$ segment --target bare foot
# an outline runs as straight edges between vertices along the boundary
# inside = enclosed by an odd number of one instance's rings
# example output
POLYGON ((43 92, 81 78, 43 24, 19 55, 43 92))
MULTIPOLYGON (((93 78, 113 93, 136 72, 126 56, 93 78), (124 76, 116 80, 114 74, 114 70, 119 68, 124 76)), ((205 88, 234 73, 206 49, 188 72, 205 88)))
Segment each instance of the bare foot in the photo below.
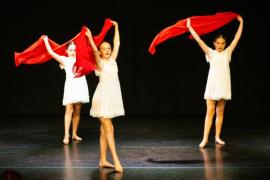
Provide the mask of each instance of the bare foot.
POLYGON ((216 143, 221 145, 225 145, 225 142, 219 138, 216 137, 215 140, 216 143))
POLYGON ((123 173, 115 173, 114 176, 114 180, 121 180, 123 176, 123 173))
POLYGON ((121 173, 123 172, 123 168, 119 161, 116 163, 115 164, 115 171, 121 173))
POLYGON ((65 136, 63 140, 63 143, 66 145, 70 144, 69 143, 69 136, 65 136))
POLYGON ((76 135, 73 135, 72 138, 73 140, 80 141, 82 140, 82 138, 76 135))
POLYGON ((204 148, 208 142, 206 140, 202 140, 202 141, 199 145, 200 148, 204 148))
POLYGON ((109 168, 114 168, 114 167, 111 163, 107 162, 108 161, 102 162, 100 160, 99 165, 100 167, 109 168))

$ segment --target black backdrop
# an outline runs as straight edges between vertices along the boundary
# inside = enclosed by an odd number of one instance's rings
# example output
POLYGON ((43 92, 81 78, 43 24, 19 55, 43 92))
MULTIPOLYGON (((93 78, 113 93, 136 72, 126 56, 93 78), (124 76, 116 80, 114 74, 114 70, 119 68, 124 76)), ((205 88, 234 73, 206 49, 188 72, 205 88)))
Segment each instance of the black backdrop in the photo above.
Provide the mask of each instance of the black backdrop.
MULTIPOLYGON (((232 99, 226 108, 227 115, 238 116, 266 116, 270 113, 269 82, 269 69, 270 61, 267 48, 269 40, 267 26, 267 8, 264 1, 230 0, 211 0, 165 1, 161 2, 153 1, 101 1, 97 2, 68 0, 64 1, 18 1, 5 1, 6 5, 1 4, 1 32, 2 36, 0 54, 1 111, 2 116, 44 115, 63 115, 64 111, 62 104, 62 99, 65 76, 64 71, 60 70, 57 63, 52 60, 44 64, 15 66, 14 62, 13 53, 22 51, 39 38, 41 34, 46 34, 52 39, 60 44, 70 39, 80 31, 82 25, 87 25, 96 35, 100 30, 106 17, 118 21, 120 30, 121 44, 118 60, 119 74, 126 114, 130 116, 162 116, 203 115, 205 111, 205 104, 203 97, 209 65, 205 60, 203 52, 195 42, 187 38, 187 34, 169 40, 157 47, 157 53, 153 56, 148 53, 148 48, 155 35, 164 28, 173 24, 179 20, 193 15, 206 15, 223 11, 232 11, 242 14, 244 21, 244 29, 242 37, 232 56, 231 68, 232 82, 232 99)), ((210 46, 214 35, 218 32, 224 33, 230 42, 238 26, 238 21, 234 21, 215 32, 201 36, 210 46)), ((87 76, 88 83, 91 99, 98 80, 94 73, 87 76)), ((90 103, 83 106, 82 114, 88 115, 90 103)), ((111 42, 113 31, 110 31, 106 38, 111 42)))

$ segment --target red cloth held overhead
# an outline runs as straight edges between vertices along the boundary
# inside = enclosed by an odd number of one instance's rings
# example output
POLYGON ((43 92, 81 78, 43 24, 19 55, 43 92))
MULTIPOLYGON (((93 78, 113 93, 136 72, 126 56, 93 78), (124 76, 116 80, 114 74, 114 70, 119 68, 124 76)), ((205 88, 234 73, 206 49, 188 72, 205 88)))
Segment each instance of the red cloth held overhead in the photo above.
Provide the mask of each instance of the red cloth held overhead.
MULTIPOLYGON (((77 77, 91 73, 95 68, 95 60, 88 40, 85 34, 86 30, 86 26, 83 26, 80 32, 74 37, 68 41, 60 45, 50 39, 48 39, 53 51, 60 55, 66 55, 65 51, 67 43, 73 40, 76 44, 76 61, 74 70, 77 77)), ((39 39, 21 53, 15 52, 14 54, 15 64, 17 67, 22 64, 37 64, 44 63, 52 59, 51 55, 47 51, 43 40, 44 34, 39 39)), ((98 36, 93 36, 94 42, 95 40, 96 45, 100 44, 103 40, 109 29, 111 28, 112 24, 111 20, 107 17, 101 31, 98 36)))
MULTIPOLYGON (((239 14, 232 12, 220 12, 213 15, 198 16, 194 16, 190 17, 191 23, 192 26, 199 36, 213 31, 227 24, 237 17, 239 14)), ((160 33, 156 35, 151 44, 148 50, 152 55, 154 54, 156 50, 156 46, 171 38, 181 35, 187 32, 189 32, 188 28, 186 26, 187 19, 182 19, 173 25, 166 28, 160 31, 160 33)), ((190 36, 189 34, 189 38, 192 38, 191 34, 190 36)))
MULTIPOLYGON (((82 36, 79 36, 76 40, 76 61, 73 68, 73 71, 75 75, 75 77, 78 77, 89 74, 90 73, 94 70, 96 69, 96 63, 94 55, 88 39, 85 34, 86 30, 86 27, 84 26, 81 31, 82 36)), ((93 39, 97 47, 102 42, 109 29, 112 27, 112 22, 109 18, 106 19, 101 31, 98 36, 93 36, 93 39)))

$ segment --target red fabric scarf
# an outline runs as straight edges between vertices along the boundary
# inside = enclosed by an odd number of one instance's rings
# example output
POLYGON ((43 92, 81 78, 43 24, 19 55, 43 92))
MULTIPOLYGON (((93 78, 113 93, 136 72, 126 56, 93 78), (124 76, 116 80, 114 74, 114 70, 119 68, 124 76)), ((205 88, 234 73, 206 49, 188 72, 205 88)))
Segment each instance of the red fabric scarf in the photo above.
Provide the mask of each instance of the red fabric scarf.
MULTIPOLYGON (((76 62, 73 69, 76 74, 76 77, 79 77, 83 75, 86 75, 92 72, 96 67, 95 59, 92 52, 89 42, 85 34, 86 30, 86 26, 83 26, 80 32, 74 37, 70 40, 61 45, 58 44, 49 38, 49 42, 54 52, 60 55, 66 55, 65 51, 67 43, 73 40, 76 44, 76 62)), ((17 67, 22 64, 37 64, 44 63, 52 59, 51 55, 47 51, 43 40, 44 34, 39 39, 21 53, 15 52, 14 54, 15 64, 17 67)), ((102 42, 109 29, 112 27, 112 21, 107 17, 101 31, 97 36, 92 36, 97 46, 102 42)))
MULTIPOLYGON (((86 27, 83 27, 81 31, 81 33, 82 35, 77 38, 76 43, 76 61, 73 70, 75 77, 78 77, 89 74, 90 73, 94 70, 96 69, 96 63, 94 55, 88 39, 85 34, 86 30, 86 27)), ((112 22, 111 20, 107 18, 99 35, 95 36, 93 36, 93 39, 97 47, 98 46, 99 46, 102 41, 109 30, 112 26, 112 22)))
MULTIPOLYGON (((239 14, 231 12, 219 12, 221 13, 217 13, 214 15, 198 16, 194 16, 190 17, 191 23, 192 26, 199 36, 213 31, 229 23, 230 22, 239 15, 239 14)), ((187 19, 182 19, 173 25, 166 28, 162 30, 161 31, 160 33, 156 35, 151 44, 148 50, 153 56, 155 52, 156 51, 155 47, 160 44, 169 39, 183 34, 190 31, 187 29, 186 24, 187 19)), ((189 36, 190 40, 192 37, 190 34, 189 36)))

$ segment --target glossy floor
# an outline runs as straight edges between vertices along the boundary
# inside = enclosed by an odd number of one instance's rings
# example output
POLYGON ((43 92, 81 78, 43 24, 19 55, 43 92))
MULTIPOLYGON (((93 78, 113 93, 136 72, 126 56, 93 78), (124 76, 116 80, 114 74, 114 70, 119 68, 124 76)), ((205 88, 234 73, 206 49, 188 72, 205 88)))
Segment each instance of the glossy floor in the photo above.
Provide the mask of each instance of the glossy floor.
MULTIPOLYGON (((63 131, 63 121, 62 117, 19 117, 7 118, 1 121, 0 134, 0 172, 2 173, 6 170, 13 170, 21 174, 22 178, 27 180, 38 179, 45 180, 57 179, 80 180, 99 179, 103 180, 110 179, 120 180, 131 179, 151 179, 155 180, 164 179, 174 180, 175 179, 202 179, 209 180, 216 179, 220 180, 243 179, 270 179, 270 129, 265 120, 260 119, 256 120, 249 119, 244 122, 236 118, 226 118, 224 124, 222 137, 226 142, 225 146, 218 145, 213 142, 214 130, 212 130, 208 145, 204 149, 197 148, 200 142, 203 129, 203 118, 189 117, 121 117, 114 120, 116 144, 117 144, 117 151, 124 168, 124 173, 116 173, 111 169, 98 169, 99 153, 99 122, 86 116, 82 116, 78 134, 84 139, 81 142, 73 141, 68 145, 62 145, 63 131)), ((111 155, 108 153, 109 160, 111 161, 111 155)))

